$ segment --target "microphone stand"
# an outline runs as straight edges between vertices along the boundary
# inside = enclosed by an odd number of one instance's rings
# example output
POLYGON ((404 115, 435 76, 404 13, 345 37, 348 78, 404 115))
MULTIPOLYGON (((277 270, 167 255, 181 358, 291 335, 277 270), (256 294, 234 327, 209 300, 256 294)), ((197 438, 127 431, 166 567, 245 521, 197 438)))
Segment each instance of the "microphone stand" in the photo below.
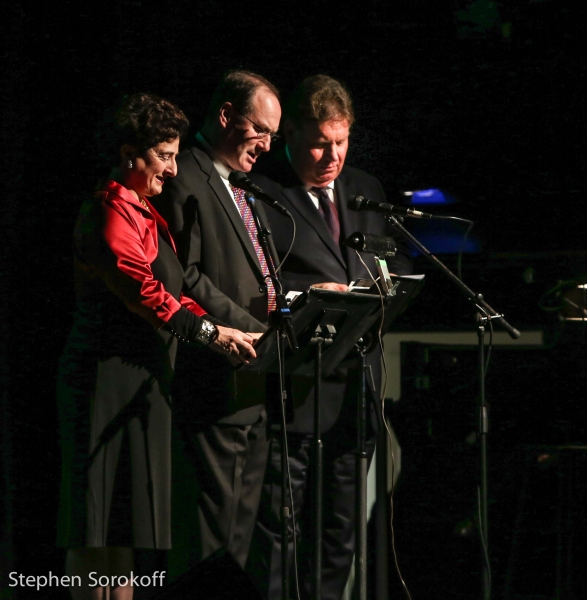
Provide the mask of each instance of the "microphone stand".
POLYGON ((274 283, 276 294, 276 310, 272 316, 276 321, 274 324, 279 326, 279 328, 283 327, 283 333, 287 338, 289 346, 293 352, 297 351, 299 348, 291 321, 291 314, 285 296, 281 291, 282 287, 277 274, 269 248, 267 236, 270 235, 270 231, 263 226, 260 219, 255 196, 249 192, 245 192, 246 201, 250 206, 258 234, 258 239, 264 254, 268 268, 271 281, 274 283))
POLYGON ((355 558, 355 588, 354 597, 358 600, 366 600, 367 596, 367 481, 369 457, 367 450, 367 367, 366 359, 367 345, 360 340, 356 345, 360 353, 361 361, 361 383, 357 408, 357 446, 355 460, 355 513, 356 517, 355 532, 356 539, 355 558))
POLYGON ((269 248, 267 235, 271 232, 261 224, 255 197, 250 192, 246 192, 245 197, 251 209, 257 231, 258 239, 266 260, 271 280, 273 282, 276 293, 276 310, 271 313, 271 319, 276 328, 277 334, 277 344, 280 369, 280 402, 282 419, 281 430, 281 510, 280 514, 281 530, 281 554, 282 600, 289 600, 289 586, 290 588, 288 557, 289 552, 288 519, 291 515, 287 500, 288 478, 287 445, 285 407, 287 395, 284 376, 285 350, 283 342, 286 338, 292 352, 296 352, 299 348, 294 330, 291 321, 291 314, 277 274, 269 248))
POLYGON ((488 521, 487 498, 488 494, 487 473, 487 456, 488 418, 487 406, 485 398, 485 371, 484 338, 485 326, 493 320, 500 324, 513 339, 518 339, 521 333, 511 325, 486 302, 481 294, 474 293, 458 276, 453 273, 407 230, 403 226, 398 219, 391 215, 384 217, 400 232, 433 264, 456 285, 465 296, 475 312, 478 329, 478 362, 479 384, 479 430, 478 435, 480 447, 480 476, 479 499, 479 530, 482 549, 482 600, 489 600, 491 592, 491 580, 488 544, 488 521))

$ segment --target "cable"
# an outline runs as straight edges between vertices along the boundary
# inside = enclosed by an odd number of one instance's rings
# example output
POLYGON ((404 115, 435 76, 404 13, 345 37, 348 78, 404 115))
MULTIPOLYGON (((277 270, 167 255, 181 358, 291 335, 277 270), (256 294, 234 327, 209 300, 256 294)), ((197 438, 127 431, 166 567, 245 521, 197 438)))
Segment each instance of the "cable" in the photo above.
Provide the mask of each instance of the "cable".
POLYGON ((483 557, 487 574, 488 582, 487 580, 488 588, 488 597, 492 596, 491 595, 491 587, 492 581, 490 564, 486 542, 483 530, 482 518, 481 511, 481 492, 480 487, 477 487, 478 513, 479 528, 479 532, 483 553, 483 557))
MULTIPOLYGON (((477 510, 478 526, 484 564, 487 576, 487 597, 491 597, 491 569, 488 552, 487 543, 485 537, 485 528, 487 524, 487 507, 485 504, 485 513, 483 513, 482 506, 482 496, 481 487, 477 486, 477 510)), ((488 324, 490 335, 485 365, 483 365, 483 375, 481 384, 484 389, 493 343, 493 329, 492 318, 482 306, 476 305, 482 316, 488 324)), ((487 432, 486 425, 481 425, 481 435, 487 432)), ((480 339, 480 344, 483 340, 481 334, 480 339)), ((481 402, 484 406, 483 397, 481 402)), ((482 413, 481 419, 485 418, 482 413)), ((485 503, 488 501, 485 496, 485 503)), ((485 492, 486 495, 486 488, 484 488, 485 492)))
POLYGON ((293 229, 292 238, 289 247, 282 260, 276 265, 275 269, 277 273, 278 273, 283 265, 287 259, 293 248, 296 236, 296 224, 295 220, 291 214, 288 216, 292 219, 293 229))
POLYGON ((488 346, 486 359, 484 367, 484 384, 486 377, 490 361, 493 344, 494 331, 492 319, 488 312, 480 305, 476 304, 476 308, 481 312, 483 317, 487 320, 487 323, 489 327, 489 334, 490 334, 488 346))
MULTIPOLYGON (((457 258, 457 272, 459 279, 462 279, 462 258, 466 245, 466 241, 471 231, 474 224, 473 221, 462 219, 454 218, 468 223, 470 223, 463 237, 463 240, 461 244, 457 258)), ((450 216, 446 218, 451 218, 450 216)))
MULTIPOLYGON (((294 577, 297 600, 301 599, 299 584, 297 553, 297 547, 296 524, 293 493, 289 460, 285 460, 291 512, 291 518, 293 537, 293 549, 294 577)), ((280 399, 281 413, 281 425, 283 434, 282 437, 284 445, 281 450, 289 459, 288 443, 286 429, 286 418, 285 395, 280 399)), ((285 389, 285 375, 282 362, 284 355, 283 343, 279 331, 277 331, 277 339, 279 362, 280 391, 285 389)))
POLYGON ((388 375, 384 351, 382 332, 385 316, 385 308, 384 295, 379 282, 376 281, 371 271, 357 250, 356 253, 369 275, 371 279, 376 285, 379 292, 382 308, 382 315, 378 331, 378 342, 382 359, 382 365, 384 374, 380 397, 381 405, 381 419, 390 443, 391 451, 391 467, 392 483, 390 497, 390 521, 391 543, 392 551, 394 559, 395 568, 408 600, 412 600, 409 590, 401 572, 395 544, 394 516, 395 462, 392 435, 385 417, 385 394, 387 385, 388 375))

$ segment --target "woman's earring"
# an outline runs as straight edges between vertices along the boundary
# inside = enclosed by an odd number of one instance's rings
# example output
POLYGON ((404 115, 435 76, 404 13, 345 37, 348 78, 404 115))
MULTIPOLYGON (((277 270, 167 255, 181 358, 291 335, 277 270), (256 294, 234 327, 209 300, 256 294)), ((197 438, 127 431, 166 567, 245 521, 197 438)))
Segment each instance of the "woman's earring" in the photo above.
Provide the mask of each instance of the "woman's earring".
POLYGON ((128 169, 132 169, 133 167, 133 163, 131 159, 130 158, 127 162, 127 165, 128 169))

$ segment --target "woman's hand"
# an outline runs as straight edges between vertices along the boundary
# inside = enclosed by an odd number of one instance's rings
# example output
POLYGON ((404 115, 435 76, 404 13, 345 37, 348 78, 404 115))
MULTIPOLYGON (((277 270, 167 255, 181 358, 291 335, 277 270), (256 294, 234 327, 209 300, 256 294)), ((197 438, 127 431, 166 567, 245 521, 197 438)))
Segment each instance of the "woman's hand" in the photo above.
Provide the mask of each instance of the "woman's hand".
POLYGON ((222 326, 217 326, 218 332, 218 336, 214 342, 210 343, 209 347, 213 350, 228 357, 230 362, 235 366, 241 363, 248 363, 250 359, 255 358, 256 354, 253 347, 254 339, 251 335, 235 329, 222 326))

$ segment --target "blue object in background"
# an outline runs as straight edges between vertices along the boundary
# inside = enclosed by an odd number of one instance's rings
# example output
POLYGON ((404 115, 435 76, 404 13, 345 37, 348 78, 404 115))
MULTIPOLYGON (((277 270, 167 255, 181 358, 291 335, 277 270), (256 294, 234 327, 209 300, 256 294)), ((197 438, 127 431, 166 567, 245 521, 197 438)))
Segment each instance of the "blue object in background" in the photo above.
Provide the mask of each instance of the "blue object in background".
POLYGON ((444 205, 453 204, 457 202, 455 198, 442 190, 435 188, 411 191, 402 192, 406 199, 406 203, 410 205, 444 205))
MULTIPOLYGON (((446 220, 426 220, 418 221, 410 220, 407 224, 410 231, 432 254, 478 253, 482 251, 481 241, 474 235, 469 234, 466 240, 463 239, 467 228, 466 223, 448 219, 446 220)), ((459 202, 455 197, 438 188, 429 188, 431 189, 403 192, 406 204, 420 207, 427 206, 445 206, 459 202)), ((412 255, 416 256, 421 253, 415 248, 411 248, 412 255)))

